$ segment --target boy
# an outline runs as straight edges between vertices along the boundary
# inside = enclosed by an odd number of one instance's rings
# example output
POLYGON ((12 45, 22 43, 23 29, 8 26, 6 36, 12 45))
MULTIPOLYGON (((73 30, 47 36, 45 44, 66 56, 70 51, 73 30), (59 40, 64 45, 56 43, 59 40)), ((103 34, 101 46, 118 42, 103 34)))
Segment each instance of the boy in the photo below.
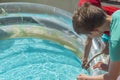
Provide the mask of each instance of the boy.
MULTIPOLYGON (((120 8, 118 8, 113 6, 102 6, 100 1, 98 0, 79 0, 78 5, 79 6, 80 6, 86 2, 90 2, 91 4, 101 8, 109 15, 113 15, 111 14, 120 8)), ((89 36, 87 36, 87 38, 85 42, 84 49, 84 55, 82 59, 82 67, 87 69, 88 68, 88 64, 87 66, 85 66, 88 61, 88 58, 90 50, 92 43, 92 38, 89 36)), ((109 53, 108 48, 109 43, 108 45, 109 38, 110 34, 109 36, 109 31, 105 31, 103 35, 101 37, 104 42, 106 46, 103 50, 102 53, 108 54, 109 53)))
POLYGON ((110 41, 109 46, 110 50, 109 48, 110 58, 110 63, 108 71, 109 72, 103 75, 97 76, 92 76, 82 75, 84 74, 79 75, 77 79, 80 80, 116 80, 119 75, 120 69, 120 33, 119 35, 120 29, 120 12, 119 10, 115 12, 112 16, 107 15, 102 9, 92 5, 89 3, 84 3, 84 5, 83 5, 77 9, 74 13, 73 18, 73 27, 75 31, 79 34, 84 34, 89 35, 95 37, 93 36, 101 35, 105 32, 103 31, 109 31, 110 29, 110 41))

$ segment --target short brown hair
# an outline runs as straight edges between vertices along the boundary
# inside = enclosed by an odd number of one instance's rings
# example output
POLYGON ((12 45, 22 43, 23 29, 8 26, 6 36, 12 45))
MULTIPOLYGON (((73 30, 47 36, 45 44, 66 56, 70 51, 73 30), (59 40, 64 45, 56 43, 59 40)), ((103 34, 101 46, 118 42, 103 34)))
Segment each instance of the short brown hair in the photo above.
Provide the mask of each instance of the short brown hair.
POLYGON ((106 14, 101 8, 94 6, 87 2, 88 3, 84 3, 81 7, 79 7, 74 11, 73 20, 72 18, 73 26, 74 30, 79 34, 81 33, 84 34, 88 34, 95 28, 102 26, 104 23, 106 18, 106 14))

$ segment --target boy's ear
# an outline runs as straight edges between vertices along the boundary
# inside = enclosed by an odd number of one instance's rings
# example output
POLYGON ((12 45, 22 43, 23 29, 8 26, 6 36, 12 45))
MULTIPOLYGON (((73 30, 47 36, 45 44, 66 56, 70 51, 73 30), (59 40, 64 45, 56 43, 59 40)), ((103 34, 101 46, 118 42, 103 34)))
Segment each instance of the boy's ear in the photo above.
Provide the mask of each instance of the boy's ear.
POLYGON ((100 31, 96 28, 91 31, 97 32, 100 31))
POLYGON ((99 30, 97 29, 93 29, 90 33, 90 34, 94 34, 99 32, 99 30))

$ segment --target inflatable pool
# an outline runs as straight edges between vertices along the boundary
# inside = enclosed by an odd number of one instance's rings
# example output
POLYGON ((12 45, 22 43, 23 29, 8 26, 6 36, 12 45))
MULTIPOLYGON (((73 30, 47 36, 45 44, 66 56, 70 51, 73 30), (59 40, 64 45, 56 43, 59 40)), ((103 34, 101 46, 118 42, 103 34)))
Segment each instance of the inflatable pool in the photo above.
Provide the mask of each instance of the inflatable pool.
POLYGON ((1 3, 0 6, 0 12, 1 10, 0 19, 0 70, 0 80, 76 80, 77 75, 81 73, 88 74, 90 73, 82 68, 81 65, 81 60, 80 60, 82 56, 83 50, 84 37, 80 37, 76 35, 72 28, 71 14, 70 13, 60 9, 46 5, 29 3, 1 3))

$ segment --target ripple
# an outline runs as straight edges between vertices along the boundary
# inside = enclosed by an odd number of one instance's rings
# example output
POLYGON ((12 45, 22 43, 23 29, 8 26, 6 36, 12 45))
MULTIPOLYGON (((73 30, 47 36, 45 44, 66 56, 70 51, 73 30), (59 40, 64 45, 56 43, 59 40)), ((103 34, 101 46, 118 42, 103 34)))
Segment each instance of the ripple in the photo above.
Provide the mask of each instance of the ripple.
POLYGON ((46 40, 29 38, 30 39, 24 38, 26 39, 17 39, 5 40, 1 42, 0 41, 0 45, 4 45, 4 47, 2 47, 3 51, 2 50, 0 51, 4 53, 0 53, 0 80, 76 80, 76 76, 81 73, 89 74, 85 70, 81 68, 81 62, 74 53, 60 45, 56 43, 49 41, 46 40), (12 44, 13 45, 9 44, 12 40, 12 44), (6 48, 6 46, 9 46, 9 48, 6 48), (5 41, 6 42, 7 40, 7 45, 6 45, 5 41))

